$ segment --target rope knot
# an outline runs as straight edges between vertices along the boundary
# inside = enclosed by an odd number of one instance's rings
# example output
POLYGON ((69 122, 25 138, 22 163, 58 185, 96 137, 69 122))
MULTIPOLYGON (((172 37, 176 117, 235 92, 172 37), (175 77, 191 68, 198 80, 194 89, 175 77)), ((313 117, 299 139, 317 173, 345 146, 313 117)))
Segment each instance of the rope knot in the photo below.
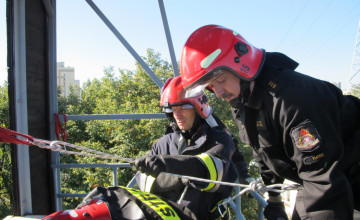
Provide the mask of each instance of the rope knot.
POLYGON ((53 151, 60 151, 62 149, 61 145, 58 144, 62 142, 58 141, 52 141, 50 144, 50 145, 51 146, 47 147, 53 151))
POLYGON ((264 184, 260 183, 255 182, 257 181, 252 181, 249 185, 249 187, 252 191, 257 192, 260 194, 264 194, 267 190, 267 188, 264 184))

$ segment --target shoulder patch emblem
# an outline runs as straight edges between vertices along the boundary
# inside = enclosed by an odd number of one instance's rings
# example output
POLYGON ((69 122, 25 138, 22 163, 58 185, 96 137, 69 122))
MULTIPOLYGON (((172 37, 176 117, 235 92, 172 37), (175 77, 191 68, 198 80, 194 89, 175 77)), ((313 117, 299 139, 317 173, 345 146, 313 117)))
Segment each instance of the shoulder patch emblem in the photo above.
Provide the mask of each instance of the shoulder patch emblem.
POLYGON ((294 128, 291 132, 291 134, 293 141, 296 146, 300 151, 304 151, 313 150, 320 142, 320 137, 315 127, 308 121, 301 123, 298 127, 294 128))
POLYGON ((318 143, 319 143, 319 139, 316 139, 313 135, 309 133, 309 131, 305 129, 301 129, 300 136, 297 145, 298 149, 299 148, 309 149, 313 147, 318 143))

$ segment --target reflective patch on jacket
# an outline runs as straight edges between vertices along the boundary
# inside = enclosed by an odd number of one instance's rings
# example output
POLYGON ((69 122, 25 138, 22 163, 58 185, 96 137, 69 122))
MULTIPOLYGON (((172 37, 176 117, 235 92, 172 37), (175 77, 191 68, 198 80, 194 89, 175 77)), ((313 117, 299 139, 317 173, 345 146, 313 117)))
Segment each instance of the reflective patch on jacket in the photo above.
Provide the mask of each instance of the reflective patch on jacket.
POLYGON ((144 192, 131 188, 123 187, 121 186, 119 187, 127 191, 133 196, 134 196, 138 199, 144 204, 145 204, 150 208, 156 212, 162 219, 167 220, 169 219, 174 220, 181 219, 170 205, 158 197, 153 194, 144 192))
MULTIPOLYGON (((223 176, 223 164, 221 160, 215 157, 205 153, 203 153, 199 155, 195 155, 198 157, 203 161, 207 168, 209 172, 210 176, 210 180, 219 181, 221 181, 223 176)), ((210 183, 201 191, 206 191, 213 192, 217 190, 219 188, 220 184, 210 183)))
POLYGON ((141 191, 146 192, 150 192, 151 188, 153 184, 156 179, 156 178, 153 177, 149 175, 143 174, 145 173, 140 173, 140 182, 139 180, 138 185, 141 191))
POLYGON ((292 129, 290 133, 292 138, 293 144, 301 151, 312 151, 316 149, 320 144, 321 139, 315 127, 309 120, 303 122, 298 126, 292 129))

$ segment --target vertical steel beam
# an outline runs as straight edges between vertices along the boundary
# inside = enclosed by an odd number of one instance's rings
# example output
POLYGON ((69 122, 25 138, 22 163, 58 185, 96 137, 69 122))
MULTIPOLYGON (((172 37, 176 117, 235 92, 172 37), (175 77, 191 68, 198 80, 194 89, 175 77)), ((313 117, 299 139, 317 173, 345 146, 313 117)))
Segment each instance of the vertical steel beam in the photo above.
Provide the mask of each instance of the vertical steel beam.
POLYGON ((47 14, 49 18, 53 18, 54 17, 54 13, 55 13, 52 6, 52 0, 43 0, 43 3, 46 10, 47 14))
MULTIPOLYGON (((56 0, 43 0, 48 16, 48 52, 49 90, 49 103, 50 139, 55 140, 57 139, 55 129, 55 118, 54 113, 58 113, 57 102, 57 64, 56 66, 57 60, 56 25, 56 0)), ((54 191, 54 203, 56 211, 62 210, 62 198, 57 196, 61 191, 60 168, 52 168, 53 175, 54 191)), ((60 156, 58 152, 51 151, 51 164, 60 164, 60 156)))
POLYGON ((118 179, 117 181, 118 178, 117 167, 114 167, 113 170, 113 186, 118 186, 118 179))
MULTIPOLYGON (((15 87, 14 96, 16 126, 16 130, 21 133, 27 134, 28 132, 27 92, 26 75, 26 58, 25 13, 25 0, 14 0, 14 49, 13 47, 14 54, 14 83, 15 87)), ((24 145, 17 145, 18 187, 20 205, 20 214, 23 216, 28 214, 32 214, 31 183, 30 178, 29 146, 24 145)))

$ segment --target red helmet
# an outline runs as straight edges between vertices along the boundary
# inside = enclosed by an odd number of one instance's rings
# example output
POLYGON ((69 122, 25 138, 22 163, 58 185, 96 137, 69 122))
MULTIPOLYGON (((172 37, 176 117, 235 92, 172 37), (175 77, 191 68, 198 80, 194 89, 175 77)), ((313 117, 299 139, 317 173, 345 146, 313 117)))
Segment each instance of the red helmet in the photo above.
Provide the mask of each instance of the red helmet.
POLYGON ((200 116, 205 119, 208 118, 211 113, 211 108, 209 105, 208 99, 204 91, 200 91, 192 97, 185 97, 186 92, 183 87, 181 76, 176 76, 178 77, 169 78, 165 83, 161 90, 161 95, 160 106, 164 108, 165 112, 171 112, 170 106, 177 106, 181 105, 185 108, 189 107, 193 107, 200 116))
POLYGON ((89 220, 93 219, 100 220, 111 220, 111 216, 107 205, 103 200, 99 199, 93 199, 88 205, 82 206, 82 207, 78 209, 68 210, 64 210, 56 212, 45 217, 41 220, 89 220))
POLYGON ((223 69, 227 69, 231 71, 242 79, 250 81, 256 78, 262 67, 265 57, 265 50, 257 48, 248 43, 241 35, 234 31, 219 25, 206 25, 193 32, 183 47, 180 64, 180 73, 182 77, 184 88, 187 90, 196 86, 205 84, 211 78, 216 75, 216 70, 223 69))

